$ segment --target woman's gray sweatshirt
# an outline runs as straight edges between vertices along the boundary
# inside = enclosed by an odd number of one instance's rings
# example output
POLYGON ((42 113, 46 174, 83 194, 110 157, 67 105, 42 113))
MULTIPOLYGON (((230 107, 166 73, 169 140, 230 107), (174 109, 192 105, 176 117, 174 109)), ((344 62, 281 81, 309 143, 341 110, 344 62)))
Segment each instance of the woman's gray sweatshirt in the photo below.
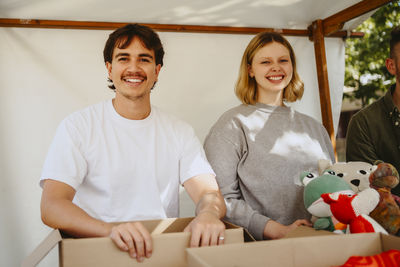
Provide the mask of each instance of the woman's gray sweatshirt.
POLYGON ((331 142, 325 128, 313 118, 295 111, 291 107, 273 106, 258 103, 254 105, 240 105, 225 112, 211 129, 205 141, 205 150, 207 157, 215 172, 217 180, 227 206, 226 220, 246 228, 258 240, 262 240, 265 226, 269 218, 287 226, 298 219, 309 219, 310 215, 305 209, 303 201, 303 188, 300 184, 300 174, 304 171, 311 171, 317 173, 319 159, 328 159, 334 162, 334 155, 331 142))

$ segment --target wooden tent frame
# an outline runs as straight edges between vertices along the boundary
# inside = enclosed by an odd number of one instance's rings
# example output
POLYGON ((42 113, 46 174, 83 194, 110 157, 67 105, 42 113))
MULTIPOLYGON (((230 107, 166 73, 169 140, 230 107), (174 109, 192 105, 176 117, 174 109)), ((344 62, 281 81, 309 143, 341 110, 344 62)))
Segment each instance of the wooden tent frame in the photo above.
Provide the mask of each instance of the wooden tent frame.
MULTIPOLYGON (((210 26, 192 25, 162 24, 144 24, 158 31, 177 32, 208 33, 249 34, 256 34, 262 31, 278 32, 284 35, 291 36, 301 36, 308 37, 314 44, 315 55, 318 80, 322 121, 329 135, 336 154, 336 140, 334 134, 334 130, 327 68, 325 44, 325 37, 339 37, 343 38, 352 37, 363 37, 362 33, 342 31, 344 23, 369 12, 394 0, 364 0, 327 18, 314 21, 307 29, 284 29, 241 27, 210 26)), ((46 28, 59 29, 76 29, 99 30, 113 30, 126 24, 129 22, 105 22, 83 21, 50 20, 28 19, 20 19, 0 18, 0 27, 46 28)))

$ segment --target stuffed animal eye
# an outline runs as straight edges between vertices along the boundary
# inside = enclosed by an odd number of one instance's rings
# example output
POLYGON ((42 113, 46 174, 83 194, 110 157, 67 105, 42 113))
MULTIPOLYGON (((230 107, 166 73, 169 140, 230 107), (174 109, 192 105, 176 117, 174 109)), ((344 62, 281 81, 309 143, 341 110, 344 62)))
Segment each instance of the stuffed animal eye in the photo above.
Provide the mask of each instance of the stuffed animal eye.
POLYGON ((310 173, 305 176, 308 178, 314 178, 314 175, 311 173, 310 173))
POLYGON ((363 175, 367 174, 368 173, 364 170, 359 170, 359 173, 363 175))
POLYGON ((332 175, 336 175, 336 173, 334 171, 330 170, 326 172, 332 175))
POLYGON ((342 178, 344 177, 344 174, 343 173, 340 173, 336 174, 336 175, 342 178))

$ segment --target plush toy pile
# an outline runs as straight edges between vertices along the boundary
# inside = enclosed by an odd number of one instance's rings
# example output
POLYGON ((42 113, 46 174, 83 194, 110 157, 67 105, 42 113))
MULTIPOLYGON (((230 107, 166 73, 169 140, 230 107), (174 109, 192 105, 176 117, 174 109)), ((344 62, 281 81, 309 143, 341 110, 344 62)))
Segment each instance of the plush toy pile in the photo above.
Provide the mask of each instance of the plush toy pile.
POLYGON ((329 161, 323 160, 319 160, 319 176, 311 173, 303 173, 300 178, 304 187, 304 203, 306 208, 313 216, 312 220, 316 229, 321 229, 338 232, 347 227, 349 233, 368 232, 377 232, 388 233, 400 236, 400 198, 391 194, 391 188, 394 188, 399 182, 399 176, 397 171, 391 164, 380 162, 375 163, 374 165, 363 162, 336 163, 332 165, 329 161))

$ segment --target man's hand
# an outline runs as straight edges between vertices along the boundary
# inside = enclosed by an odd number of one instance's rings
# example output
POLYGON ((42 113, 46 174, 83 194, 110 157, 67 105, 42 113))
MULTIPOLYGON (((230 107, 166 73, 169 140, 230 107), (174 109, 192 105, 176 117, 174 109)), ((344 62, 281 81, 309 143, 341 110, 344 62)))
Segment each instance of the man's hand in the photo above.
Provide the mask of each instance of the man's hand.
POLYGON ((296 228, 301 225, 310 226, 311 228, 312 224, 307 220, 303 219, 299 219, 290 225, 286 226, 279 223, 275 221, 271 220, 268 221, 264 229, 264 233, 263 234, 265 238, 274 239, 278 239, 282 238, 288 233, 296 228))
POLYGON ((123 223, 115 226, 111 229, 110 237, 117 246, 122 250, 127 251, 132 258, 136 258, 137 262, 142 262, 146 256, 148 258, 151 256, 153 248, 152 239, 149 233, 142 223, 138 222, 131 222, 127 223, 123 223))
POLYGON ((210 211, 203 211, 198 214, 183 231, 187 232, 191 232, 190 248, 191 247, 219 245, 224 244, 225 232, 225 226, 219 218, 217 214, 210 211))

